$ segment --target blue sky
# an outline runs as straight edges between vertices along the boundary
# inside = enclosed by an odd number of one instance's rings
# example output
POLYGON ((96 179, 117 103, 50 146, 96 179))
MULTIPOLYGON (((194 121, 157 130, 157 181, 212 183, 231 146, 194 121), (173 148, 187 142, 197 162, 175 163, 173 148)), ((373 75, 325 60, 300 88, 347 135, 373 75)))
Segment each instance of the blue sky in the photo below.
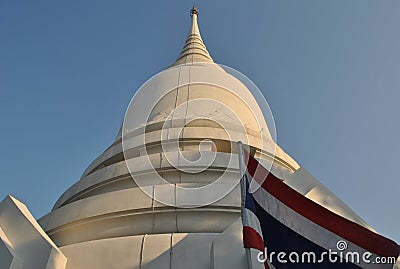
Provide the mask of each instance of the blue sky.
MULTIPOLYGON (((399 223, 399 199, 400 183, 397 170, 400 150, 399 102, 400 94, 400 1, 394 0, 370 1, 366 0, 238 1, 197 1, 200 27, 204 41, 215 61, 237 69, 253 80, 263 92, 275 117, 279 144, 304 167, 334 192, 380 233, 400 242, 399 223)), ((46 214, 61 194, 78 179, 88 164, 113 142, 127 106, 136 89, 151 76, 170 65, 178 55, 184 43, 190 22, 189 12, 193 1, 74 1, 36 1, 4 0, 0 2, 0 118, 1 122, 0 143, 0 198, 10 193, 25 202, 36 218, 46 214)))

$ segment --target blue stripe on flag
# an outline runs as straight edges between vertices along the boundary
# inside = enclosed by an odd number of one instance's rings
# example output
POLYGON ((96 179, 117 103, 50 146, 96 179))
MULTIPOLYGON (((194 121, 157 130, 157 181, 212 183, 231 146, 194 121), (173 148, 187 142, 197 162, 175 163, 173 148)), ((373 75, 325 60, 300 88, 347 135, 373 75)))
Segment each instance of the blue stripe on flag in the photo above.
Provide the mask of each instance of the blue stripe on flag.
POLYGON ((245 207, 250 210, 255 214, 257 215, 256 210, 255 202, 253 197, 249 192, 249 182, 247 174, 245 174, 244 177, 246 188, 246 194, 245 203, 245 207))
MULTIPOLYGON (((295 232, 277 220, 265 211, 262 207, 255 203, 254 205, 258 213, 258 217, 261 223, 264 223, 262 230, 265 245, 269 256, 272 251, 276 253, 272 258, 272 263, 276 269, 311 269, 315 268, 324 269, 358 269, 362 268, 355 264, 343 262, 332 263, 326 254, 322 263, 291 263, 289 260, 289 254, 295 252, 299 254, 301 262, 301 254, 304 252, 311 252, 316 254, 316 260, 319 260, 323 252, 327 252, 328 251, 295 232), (277 254, 280 252, 284 252, 287 263, 279 263, 277 259, 277 254)), ((339 256, 335 255, 338 261, 340 261, 339 256)), ((338 251, 334 249, 331 251, 338 251)), ((304 260, 308 262, 308 259, 304 260)))

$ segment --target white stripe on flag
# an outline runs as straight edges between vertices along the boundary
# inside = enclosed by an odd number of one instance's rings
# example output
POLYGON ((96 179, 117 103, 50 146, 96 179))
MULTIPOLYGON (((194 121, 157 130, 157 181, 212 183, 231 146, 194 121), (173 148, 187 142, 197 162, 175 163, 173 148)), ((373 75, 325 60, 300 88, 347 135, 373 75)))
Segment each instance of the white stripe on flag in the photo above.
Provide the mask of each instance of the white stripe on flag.
POLYGON ((262 239, 263 237, 263 236, 260 223, 256 215, 250 210, 246 208, 243 208, 242 220, 243 226, 247 226, 252 228, 259 234, 262 239))

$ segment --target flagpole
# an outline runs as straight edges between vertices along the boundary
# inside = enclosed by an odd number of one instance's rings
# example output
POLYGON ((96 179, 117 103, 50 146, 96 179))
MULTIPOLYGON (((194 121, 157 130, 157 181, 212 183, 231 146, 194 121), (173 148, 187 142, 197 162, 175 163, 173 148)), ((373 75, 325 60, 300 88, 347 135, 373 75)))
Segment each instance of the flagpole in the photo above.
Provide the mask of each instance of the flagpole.
MULTIPOLYGON (((239 173, 240 178, 241 198, 241 210, 242 212, 245 205, 246 195, 246 180, 244 167, 245 167, 243 160, 243 145, 241 141, 238 141, 237 144, 238 155, 239 173)), ((248 266, 248 269, 252 269, 252 265, 251 252, 249 248, 245 248, 246 258, 248 266)))
POLYGON ((244 169, 243 158, 243 146, 241 141, 239 141, 237 142, 238 150, 238 155, 239 173, 240 178, 241 196, 241 206, 242 210, 244 208, 246 193, 246 184, 244 175, 245 175, 244 169))

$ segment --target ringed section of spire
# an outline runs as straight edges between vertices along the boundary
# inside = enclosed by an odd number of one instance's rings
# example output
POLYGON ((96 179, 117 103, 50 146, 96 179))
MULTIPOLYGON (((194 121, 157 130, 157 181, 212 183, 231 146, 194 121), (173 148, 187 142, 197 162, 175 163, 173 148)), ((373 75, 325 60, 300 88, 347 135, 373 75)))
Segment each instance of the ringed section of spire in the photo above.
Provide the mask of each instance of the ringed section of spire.
POLYGON ((214 62, 207 49, 202 39, 197 22, 198 14, 197 10, 194 6, 191 11, 192 23, 186 41, 182 50, 176 61, 173 65, 174 66, 191 63, 200 62, 207 62, 212 63, 214 62))

